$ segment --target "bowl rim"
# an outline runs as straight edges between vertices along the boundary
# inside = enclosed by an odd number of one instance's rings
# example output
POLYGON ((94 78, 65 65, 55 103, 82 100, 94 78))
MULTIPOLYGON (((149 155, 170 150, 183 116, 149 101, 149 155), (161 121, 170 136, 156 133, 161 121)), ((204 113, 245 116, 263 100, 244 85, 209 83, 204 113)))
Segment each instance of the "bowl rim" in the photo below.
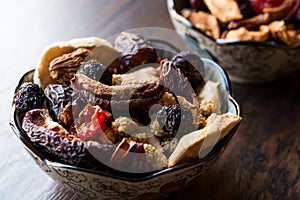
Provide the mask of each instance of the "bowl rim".
POLYGON ((219 39, 215 39, 210 36, 206 34, 201 30, 196 27, 189 21, 177 12, 175 8, 175 4, 174 0, 167 0, 167 5, 170 16, 172 19, 172 17, 180 23, 189 28, 197 32, 206 38, 220 46, 235 45, 248 45, 259 46, 263 46, 271 48, 278 48, 292 50, 296 49, 300 49, 300 44, 292 46, 282 45, 278 45, 270 44, 265 42, 261 42, 252 40, 231 40, 219 39))
MULTIPOLYGON (((108 177, 114 179, 121 180, 129 182, 140 182, 148 180, 167 174, 188 168, 193 167, 200 165, 214 156, 214 154, 219 152, 224 146, 223 144, 227 145, 232 136, 234 135, 238 128, 240 123, 239 123, 221 140, 215 145, 208 155, 203 158, 190 162, 175 166, 170 168, 139 174, 138 173, 136 177, 134 173, 123 173, 129 176, 125 176, 116 174, 112 174, 98 170, 90 169, 82 167, 74 166, 67 164, 61 163, 50 158, 36 147, 30 140, 25 131, 23 130, 19 119, 18 121, 19 113, 15 109, 14 103, 12 106, 12 111, 10 121, 9 123, 13 131, 17 137, 22 143, 27 151, 34 157, 36 157, 49 167, 63 168, 67 170, 79 171, 85 173, 102 176, 108 177)), ((242 116, 240 105, 238 103, 232 96, 230 81, 226 72, 219 64, 213 65, 217 69, 223 78, 228 95, 229 100, 235 108, 237 115, 242 116)), ((25 73, 19 81, 15 91, 20 87, 23 82, 28 82, 29 80, 25 78, 33 73, 34 73, 34 69, 25 73)), ((207 62, 213 62, 212 60, 205 58, 201 58, 209 61, 207 62)))

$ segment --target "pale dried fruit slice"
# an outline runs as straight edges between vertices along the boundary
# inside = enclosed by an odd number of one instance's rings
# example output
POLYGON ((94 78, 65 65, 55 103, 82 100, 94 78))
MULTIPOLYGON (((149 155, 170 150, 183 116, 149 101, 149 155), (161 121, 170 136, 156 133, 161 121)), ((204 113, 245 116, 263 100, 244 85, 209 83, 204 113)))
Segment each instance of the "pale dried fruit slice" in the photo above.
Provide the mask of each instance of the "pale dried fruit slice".
POLYGON ((234 20, 238 20, 243 18, 243 15, 242 15, 238 6, 238 3, 234 0, 204 0, 204 1, 211 13, 215 16, 221 21, 225 23, 234 20))
POLYGON ((188 18, 189 21, 193 24, 199 29, 206 33, 208 35, 216 39, 218 39, 220 36, 220 28, 218 24, 217 18, 215 16, 202 11, 197 11, 199 12, 191 12, 188 18))
POLYGON ((49 70, 50 62, 54 59, 65 54, 70 53, 80 48, 85 48, 90 50, 94 50, 93 52, 101 63, 107 66, 113 62, 118 56, 117 50, 107 41, 103 39, 95 37, 89 37, 85 38, 78 38, 67 41, 58 42, 51 45, 45 48, 41 56, 34 74, 34 83, 38 84, 44 89, 47 85, 53 83, 57 82, 51 78, 49 70))
POLYGON ((244 27, 240 27, 240 28, 233 30, 228 31, 226 35, 225 34, 225 39, 238 40, 251 40, 263 42, 266 41, 269 37, 269 29, 267 28, 262 28, 258 31, 250 31, 246 28, 244 27))
POLYGON ((200 93, 197 97, 199 102, 200 102, 200 111, 202 115, 208 116, 212 113, 221 114, 222 103, 220 91, 220 84, 219 82, 215 82, 208 80, 203 87, 200 93))
POLYGON ((179 142, 174 151, 169 158, 168 166, 171 167, 189 158, 197 158, 199 155, 201 149, 204 143, 207 138, 209 141, 204 145, 207 147, 212 146, 218 141, 225 137, 234 126, 240 122, 242 118, 240 116, 230 113, 219 115, 214 113, 206 120, 206 126, 202 129, 192 132, 182 137, 179 142), (216 140, 215 142, 214 137, 216 140))
POLYGON ((281 21, 275 21, 269 24, 270 25, 260 26, 263 27, 268 27, 273 38, 278 39, 278 40, 283 42, 288 45, 293 46, 291 45, 296 45, 300 43, 300 35, 296 30, 290 29, 289 31, 288 27, 283 20, 279 20, 281 21))

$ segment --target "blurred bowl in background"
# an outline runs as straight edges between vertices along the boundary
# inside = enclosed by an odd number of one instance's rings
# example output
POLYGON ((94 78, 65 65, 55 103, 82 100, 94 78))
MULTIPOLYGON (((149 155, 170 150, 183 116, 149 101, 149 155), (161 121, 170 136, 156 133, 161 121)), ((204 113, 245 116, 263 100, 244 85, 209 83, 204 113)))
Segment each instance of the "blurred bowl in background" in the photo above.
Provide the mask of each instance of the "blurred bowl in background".
POLYGON ((219 64, 224 67, 232 82, 245 83, 256 83, 272 81, 300 69, 300 45, 293 47, 282 45, 269 44, 255 41, 231 41, 222 39, 216 40, 195 27, 192 23, 182 16, 180 13, 183 8, 190 8, 189 0, 167 0, 169 13, 172 21, 177 32, 192 38, 198 42, 201 48, 206 49, 219 64))

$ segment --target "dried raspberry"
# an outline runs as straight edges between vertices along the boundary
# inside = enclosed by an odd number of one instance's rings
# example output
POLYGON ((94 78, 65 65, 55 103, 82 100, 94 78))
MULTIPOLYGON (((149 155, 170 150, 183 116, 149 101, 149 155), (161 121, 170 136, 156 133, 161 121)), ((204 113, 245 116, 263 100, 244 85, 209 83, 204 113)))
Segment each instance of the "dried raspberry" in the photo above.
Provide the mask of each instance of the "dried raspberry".
POLYGON ((15 105, 16 110, 20 112, 26 112, 30 110, 38 108, 42 108, 45 98, 44 92, 43 91, 38 85, 31 82, 26 82, 28 83, 23 83, 20 87, 16 92, 14 96, 13 102, 15 105))

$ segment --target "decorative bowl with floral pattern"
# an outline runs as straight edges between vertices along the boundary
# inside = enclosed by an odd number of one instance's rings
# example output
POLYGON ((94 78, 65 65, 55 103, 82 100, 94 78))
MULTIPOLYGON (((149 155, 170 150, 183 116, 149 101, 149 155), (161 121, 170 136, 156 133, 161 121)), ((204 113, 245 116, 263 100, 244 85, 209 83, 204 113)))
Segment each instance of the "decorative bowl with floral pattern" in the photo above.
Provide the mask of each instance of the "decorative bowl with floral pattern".
MULTIPOLYGON (((227 135, 213 145, 199 158, 170 167, 165 168, 161 170, 156 170, 148 172, 138 173, 111 173, 111 171, 104 171, 70 164, 61 162, 54 157, 43 151, 34 144, 26 131, 22 127, 22 122, 24 115, 16 110, 15 104, 13 104, 12 113, 10 124, 15 134, 39 166, 43 170, 51 177, 55 180, 70 187, 76 192, 87 195, 92 198, 105 199, 156 199, 181 189, 205 172, 219 158, 238 128, 239 122, 230 130, 227 135)), ((204 81, 212 81, 220 83, 220 92, 222 105, 222 113, 229 112, 241 117, 240 105, 232 98, 231 94, 230 81, 225 71, 216 63, 210 59, 204 57, 208 57, 203 50, 199 49, 197 44, 190 45, 187 47, 181 44, 177 45, 171 45, 167 42, 153 39, 151 41, 154 46, 160 49, 175 51, 185 48, 194 50, 198 48, 198 54, 202 59, 205 72, 204 81)), ((33 81, 34 73, 34 69, 23 75, 19 82, 17 89, 24 83, 33 81)))

